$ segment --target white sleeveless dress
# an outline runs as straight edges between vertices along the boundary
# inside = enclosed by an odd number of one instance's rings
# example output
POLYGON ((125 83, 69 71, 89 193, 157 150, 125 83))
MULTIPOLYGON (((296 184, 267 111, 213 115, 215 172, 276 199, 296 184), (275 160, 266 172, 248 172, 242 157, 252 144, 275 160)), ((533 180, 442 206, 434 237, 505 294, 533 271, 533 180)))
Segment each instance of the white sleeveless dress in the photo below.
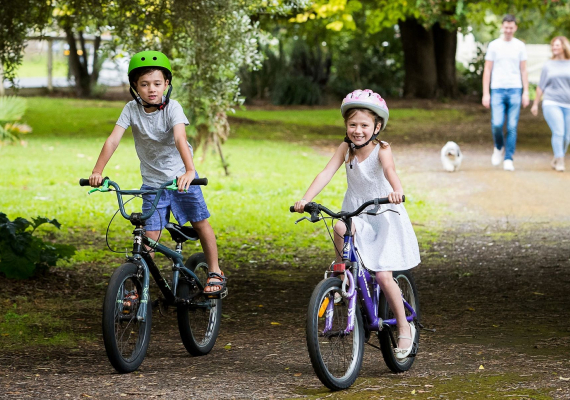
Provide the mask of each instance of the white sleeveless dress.
MULTIPOLYGON (((389 211, 377 216, 363 214, 352 219, 356 230, 355 237, 356 246, 366 268, 372 271, 397 271, 410 269, 420 264, 419 246, 411 222, 403 204, 388 204, 380 206, 382 211, 388 208, 398 211, 400 215, 389 211)), ((347 175, 348 187, 342 206, 342 211, 353 211, 366 201, 381 197, 386 197, 394 190, 384 175, 378 156, 380 145, 376 145, 371 154, 363 161, 359 162, 356 157, 349 163, 345 163, 347 175)), ((367 209, 374 209, 374 204, 367 209)), ((348 153, 345 160, 348 160, 348 153)))

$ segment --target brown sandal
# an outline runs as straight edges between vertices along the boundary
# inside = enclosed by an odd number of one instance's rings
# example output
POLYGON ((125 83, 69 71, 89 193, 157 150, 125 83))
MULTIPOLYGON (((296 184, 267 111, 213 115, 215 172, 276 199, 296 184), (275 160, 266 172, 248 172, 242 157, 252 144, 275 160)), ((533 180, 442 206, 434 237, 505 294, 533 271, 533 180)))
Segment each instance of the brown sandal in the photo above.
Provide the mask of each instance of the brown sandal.
POLYGON ((218 296, 225 297, 227 294, 227 289, 226 284, 227 278, 225 277, 223 272, 219 273, 212 272, 208 272, 208 278, 205 285, 204 289, 207 287, 214 287, 218 286, 222 289, 214 291, 204 291, 204 294, 208 296, 218 296), (211 281, 212 277, 220 280, 218 281, 211 281))

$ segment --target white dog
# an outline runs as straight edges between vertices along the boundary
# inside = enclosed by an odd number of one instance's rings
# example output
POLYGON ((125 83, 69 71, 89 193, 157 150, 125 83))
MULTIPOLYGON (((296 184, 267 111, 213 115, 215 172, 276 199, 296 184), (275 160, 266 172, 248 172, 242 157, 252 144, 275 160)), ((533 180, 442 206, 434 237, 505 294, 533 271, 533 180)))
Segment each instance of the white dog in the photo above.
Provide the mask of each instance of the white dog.
POLYGON ((459 170, 463 157, 459 147, 456 143, 452 141, 448 141, 441 150, 441 161, 444 169, 449 172, 453 172, 459 170))

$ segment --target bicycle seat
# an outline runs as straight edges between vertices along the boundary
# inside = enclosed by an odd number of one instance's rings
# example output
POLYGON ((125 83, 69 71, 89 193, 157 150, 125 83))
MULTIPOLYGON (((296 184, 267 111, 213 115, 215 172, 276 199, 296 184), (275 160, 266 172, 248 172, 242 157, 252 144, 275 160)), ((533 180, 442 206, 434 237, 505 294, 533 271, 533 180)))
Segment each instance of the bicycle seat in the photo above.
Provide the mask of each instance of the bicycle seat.
POLYGON ((178 243, 182 243, 188 240, 194 241, 199 239, 198 235, 194 228, 187 226, 181 226, 177 224, 172 223, 168 223, 165 227, 171 235, 173 240, 178 243))

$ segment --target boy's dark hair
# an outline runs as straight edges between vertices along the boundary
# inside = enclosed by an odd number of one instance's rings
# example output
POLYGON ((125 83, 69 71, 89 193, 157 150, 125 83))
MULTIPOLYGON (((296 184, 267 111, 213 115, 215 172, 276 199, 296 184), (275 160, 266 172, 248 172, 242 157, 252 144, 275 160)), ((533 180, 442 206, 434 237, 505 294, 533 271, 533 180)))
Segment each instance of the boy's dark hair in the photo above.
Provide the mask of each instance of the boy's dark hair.
POLYGON ((165 80, 172 81, 172 77, 170 71, 163 68, 157 67, 141 67, 143 68, 138 68, 132 71, 130 75, 129 74, 129 79, 131 86, 135 86, 141 76, 151 73, 155 71, 161 71, 163 75, 165 80))
POLYGON ((506 14, 503 19, 502 22, 515 22, 513 23, 517 24, 515 16, 514 16, 510 14, 506 14))

